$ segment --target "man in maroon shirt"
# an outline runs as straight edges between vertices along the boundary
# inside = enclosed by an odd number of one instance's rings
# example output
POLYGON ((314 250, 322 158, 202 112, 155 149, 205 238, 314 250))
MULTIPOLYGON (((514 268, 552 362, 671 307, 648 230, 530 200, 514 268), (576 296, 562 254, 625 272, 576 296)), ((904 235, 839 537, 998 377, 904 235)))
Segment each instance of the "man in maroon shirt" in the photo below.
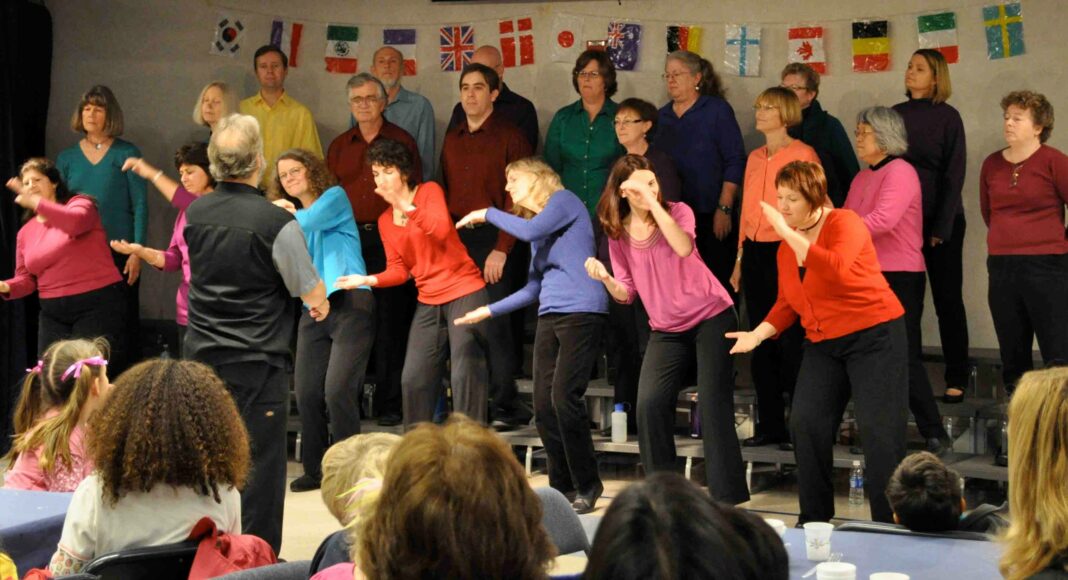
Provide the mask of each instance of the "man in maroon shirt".
MULTIPOLYGON (((505 168, 510 162, 532 155, 531 146, 519 129, 499 114, 495 114, 493 104, 500 92, 500 78, 492 68, 477 63, 466 66, 460 77, 460 99, 465 118, 446 134, 441 155, 441 167, 449 211, 455 221, 475 210, 493 207, 510 212, 513 203, 505 190, 506 181, 505 168)), ((514 379, 516 360, 511 326, 507 317, 489 319, 489 363, 494 425, 502 426, 529 422, 530 414, 518 401, 514 379)), ((460 231, 460 238, 471 257, 482 271, 491 302, 501 299, 511 293, 510 278, 513 268, 506 268, 508 257, 515 243, 514 238, 488 224, 480 224, 460 231)))
MULTIPOLYGON (((416 141, 405 130, 387 121, 383 115, 387 102, 387 93, 383 84, 370 74, 360 73, 350 78, 346 86, 350 110, 356 121, 356 125, 333 140, 328 148, 327 165, 345 190, 351 204, 359 232, 363 256, 369 272, 383 271, 387 263, 377 224, 378 217, 389 207, 375 192, 375 184, 370 166, 365 162, 365 155, 372 142, 381 137, 401 142, 412 154, 414 159, 413 171, 417 183, 423 180, 416 141)), ((374 289, 376 304, 376 330, 374 362, 375 390, 374 401, 380 425, 398 425, 401 421, 401 395, 400 382, 408 333, 415 307, 415 288, 412 282, 397 287, 374 289)))

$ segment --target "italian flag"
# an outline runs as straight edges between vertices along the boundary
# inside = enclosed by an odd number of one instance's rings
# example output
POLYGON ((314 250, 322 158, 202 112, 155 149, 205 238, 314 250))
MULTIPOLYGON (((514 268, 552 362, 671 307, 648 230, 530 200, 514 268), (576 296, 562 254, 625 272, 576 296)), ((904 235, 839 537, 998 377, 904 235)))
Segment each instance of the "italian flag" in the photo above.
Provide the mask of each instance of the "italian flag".
POLYGON ((349 74, 357 73, 357 53, 359 30, 357 26, 329 24, 327 28, 327 40, 325 56, 326 70, 329 72, 349 74))
POLYGON ((948 63, 958 63, 959 57, 955 12, 946 12, 937 14, 918 16, 919 47, 935 49, 942 53, 948 63))

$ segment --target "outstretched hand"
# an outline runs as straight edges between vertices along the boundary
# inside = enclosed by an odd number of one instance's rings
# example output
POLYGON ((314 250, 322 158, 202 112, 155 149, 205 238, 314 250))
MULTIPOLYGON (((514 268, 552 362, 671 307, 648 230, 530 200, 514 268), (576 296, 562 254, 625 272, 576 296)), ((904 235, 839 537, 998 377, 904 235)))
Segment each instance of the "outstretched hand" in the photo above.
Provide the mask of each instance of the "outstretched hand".
POLYGON ((492 316, 488 306, 483 306, 467 313, 463 316, 454 320, 454 324, 458 326, 476 324, 492 316))
POLYGON ((741 331, 737 332, 729 332, 724 335, 729 339, 737 339, 736 343, 734 344, 729 352, 731 354, 745 353, 751 351, 761 344, 762 340, 752 331, 741 331))
POLYGON ((465 227, 472 227, 478 224, 484 223, 486 220, 487 209, 482 209, 478 210, 474 210, 459 220, 455 226, 457 230, 465 227))
POLYGON ((284 209, 292 214, 295 214, 296 210, 295 204, 288 200, 284 199, 280 199, 273 201, 273 204, 284 209))
POLYGON ((140 244, 127 242, 126 240, 112 240, 110 244, 111 249, 121 254, 127 255, 131 255, 141 251, 144 247, 140 244))
POLYGON ((335 286, 340 289, 350 290, 358 288, 362 286, 374 286, 378 280, 371 276, 356 274, 337 277, 339 278, 335 281, 335 286))

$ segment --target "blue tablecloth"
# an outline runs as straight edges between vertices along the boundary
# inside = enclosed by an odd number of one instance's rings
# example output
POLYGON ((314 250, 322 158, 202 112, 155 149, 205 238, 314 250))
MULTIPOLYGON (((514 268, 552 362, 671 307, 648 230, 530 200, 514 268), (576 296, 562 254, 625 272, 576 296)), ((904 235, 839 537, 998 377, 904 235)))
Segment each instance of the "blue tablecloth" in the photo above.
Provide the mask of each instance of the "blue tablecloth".
MULTIPOLYGON (((968 540, 902 536, 886 534, 834 531, 831 540, 831 552, 842 552, 842 561, 857 565, 857 580, 867 580, 871 574, 878 572, 896 572, 908 574, 912 580, 936 579, 947 580, 962 578, 974 580, 1000 578, 997 564, 1002 552, 999 543, 968 540)), ((790 559, 790 579, 798 579, 818 563, 807 560, 804 539, 804 531, 800 529, 788 529, 784 539, 790 559)), ((815 580, 815 574, 808 579, 815 580)))
POLYGON ((24 573, 32 568, 45 568, 55 550, 61 534, 65 516, 73 494, 0 489, 0 544, 13 559, 20 573, 24 573))

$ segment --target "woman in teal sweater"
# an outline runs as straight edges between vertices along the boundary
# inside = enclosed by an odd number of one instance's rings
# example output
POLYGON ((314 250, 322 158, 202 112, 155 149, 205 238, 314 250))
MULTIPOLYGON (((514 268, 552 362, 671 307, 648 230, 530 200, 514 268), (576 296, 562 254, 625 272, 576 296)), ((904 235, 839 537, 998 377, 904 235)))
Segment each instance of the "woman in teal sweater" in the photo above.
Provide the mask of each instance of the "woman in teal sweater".
MULTIPOLYGON (((77 144, 62 151, 57 157, 56 165, 71 191, 88 195, 95 199, 108 240, 126 240, 145 245, 147 220, 146 181, 132 172, 122 172, 125 159, 132 157, 141 158, 141 152, 134 144, 118 138, 124 129, 123 113, 112 91, 106 86, 96 85, 84 94, 71 119, 71 130, 85 135, 77 144)), ((125 336, 118 339, 124 340, 130 363, 139 360, 139 289, 140 259, 135 255, 128 256, 112 251, 115 266, 125 276, 128 287, 124 297, 127 323, 125 336)), ((118 374, 125 369, 112 369, 118 374)))

